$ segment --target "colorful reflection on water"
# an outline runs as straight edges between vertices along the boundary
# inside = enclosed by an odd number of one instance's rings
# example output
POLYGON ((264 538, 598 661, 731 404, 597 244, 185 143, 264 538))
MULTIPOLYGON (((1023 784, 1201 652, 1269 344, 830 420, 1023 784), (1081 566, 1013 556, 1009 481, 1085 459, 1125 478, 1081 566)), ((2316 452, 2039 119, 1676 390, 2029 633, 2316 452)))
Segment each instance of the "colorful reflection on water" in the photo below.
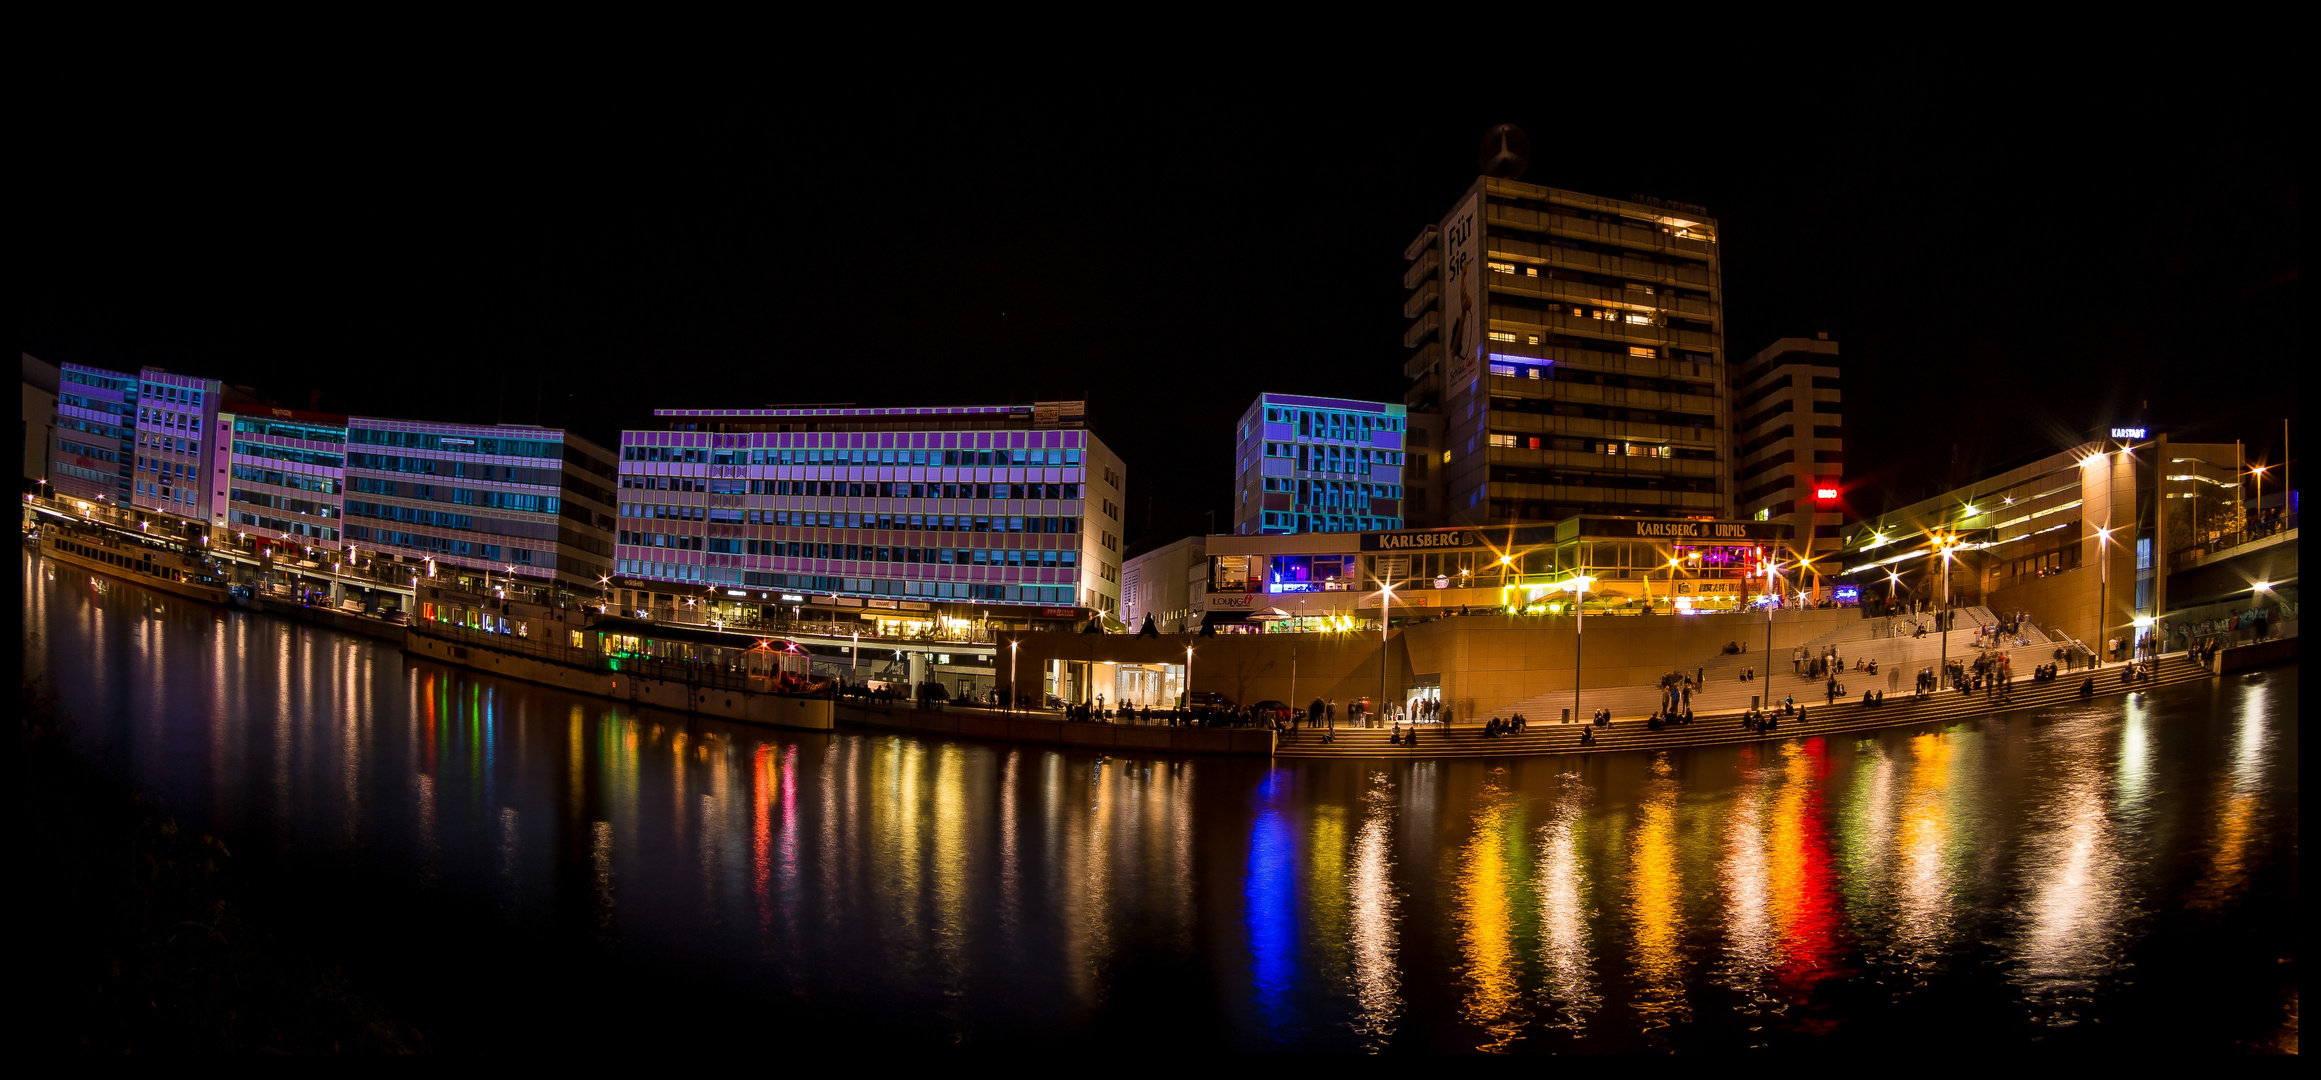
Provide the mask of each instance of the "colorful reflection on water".
MULTIPOLYGON (((1638 756, 1378 764, 1134 758, 878 734, 806 735, 712 723, 430 666, 376 644, 307 627, 50 580, 26 560, 27 667, 61 688, 88 741, 186 820, 285 859, 355 864, 383 889, 459 920, 479 919, 683 978, 704 978, 768 1016, 890 1017, 895 1040, 974 1044, 1119 1031, 1264 1049, 1554 1051, 1872 1043, 1928 1009, 1978 1009, 1968 1042, 2150 1040, 2143 985, 2255 985, 2257 1001, 2215 1045, 2276 1045, 2294 1008, 2296 801, 2296 671, 2289 670, 1947 728, 1638 756)), ((455 977, 490 978, 478 958, 415 956, 455 977)))

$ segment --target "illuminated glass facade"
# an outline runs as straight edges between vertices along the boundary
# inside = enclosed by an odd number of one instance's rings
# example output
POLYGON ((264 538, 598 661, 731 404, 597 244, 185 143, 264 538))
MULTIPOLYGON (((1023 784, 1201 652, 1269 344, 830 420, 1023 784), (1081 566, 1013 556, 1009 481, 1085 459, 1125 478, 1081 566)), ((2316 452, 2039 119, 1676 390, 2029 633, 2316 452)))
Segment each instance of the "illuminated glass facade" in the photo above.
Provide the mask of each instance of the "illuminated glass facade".
POLYGON ((210 454, 214 462, 211 498, 213 526, 277 543, 336 548, 343 539, 345 461, 348 430, 346 417, 274 408, 248 408, 218 414, 210 454))
POLYGON ((1261 393, 1236 424, 1236 535, 1283 535, 1312 532, 1355 532, 1403 528, 1403 474, 1407 431, 1404 405, 1326 397, 1261 393))
POLYGON ((598 598, 611 571, 617 473, 612 453, 570 432, 527 425, 458 425, 352 417, 348 421, 344 474, 344 541, 386 554, 433 560, 439 572, 446 566, 505 574, 536 589, 598 598))
POLYGON ((648 595, 727 596, 855 614, 868 609, 934 618, 981 615, 1080 620, 1094 610, 1118 618, 1124 465, 1071 415, 1056 415, 1044 405, 941 408, 780 408, 745 410, 658 410, 669 430, 629 431, 622 435, 617 569, 623 585, 648 595))

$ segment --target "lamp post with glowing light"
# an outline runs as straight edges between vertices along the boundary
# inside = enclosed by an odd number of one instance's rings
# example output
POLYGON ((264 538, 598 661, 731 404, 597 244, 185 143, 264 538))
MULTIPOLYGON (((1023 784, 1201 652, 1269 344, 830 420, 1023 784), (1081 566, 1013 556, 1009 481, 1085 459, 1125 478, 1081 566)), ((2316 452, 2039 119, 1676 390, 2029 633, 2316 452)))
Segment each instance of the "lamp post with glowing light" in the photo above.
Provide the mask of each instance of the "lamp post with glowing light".
POLYGON ((1010 640, 1010 671, 1008 711, 1015 712, 1016 702, 1019 695, 1017 689, 1018 651, 1020 647, 1020 640, 1010 640))
MULTIPOLYGON (((2265 472, 2269 469, 2270 465, 2253 465, 2249 470, 2254 480, 2255 496, 2255 505, 2254 510, 2259 514, 2262 510, 2262 481, 2265 472)), ((2247 531, 2247 524, 2254 514, 2244 514, 2243 523, 2243 532, 2247 531)))
POLYGON ((2108 623, 2108 548, 2109 538, 2113 530, 2109 525, 2107 514, 2106 525, 2098 528, 2099 550, 2099 579, 2098 640, 2107 646, 2106 653, 2098 657, 2098 666, 2109 660, 2108 623))
POLYGON ((1951 618, 1949 613, 1951 604, 1950 575, 1952 551, 1956 544, 1956 534, 1946 536, 1938 534, 1934 537, 1943 561, 1943 605, 1937 616, 1941 629, 1940 664, 1941 679, 1947 680, 1949 676, 1947 661, 1947 636, 1950 630, 1951 618))
POLYGON ((1388 698, 1388 671, 1387 644, 1390 625, 1391 599, 1391 587, 1381 577, 1381 693, 1378 702, 1378 709, 1384 711, 1388 698))
POLYGON ((1574 684, 1574 703, 1571 713, 1573 722, 1583 722, 1581 716, 1581 684, 1582 636, 1584 629, 1584 595, 1587 587, 1594 582, 1592 578, 1579 574, 1563 583, 1574 595, 1575 633, 1574 684))

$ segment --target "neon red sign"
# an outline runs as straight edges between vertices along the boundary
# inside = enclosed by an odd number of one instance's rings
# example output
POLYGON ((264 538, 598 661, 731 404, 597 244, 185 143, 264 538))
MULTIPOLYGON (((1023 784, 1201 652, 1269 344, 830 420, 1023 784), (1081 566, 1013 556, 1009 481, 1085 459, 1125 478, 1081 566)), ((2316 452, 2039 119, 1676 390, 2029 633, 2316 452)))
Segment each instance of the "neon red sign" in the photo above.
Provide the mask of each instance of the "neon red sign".
POLYGON ((1820 487, 1816 489, 1816 498, 1822 501, 1828 501, 1835 500, 1838 496, 1838 489, 1835 487, 1820 487))

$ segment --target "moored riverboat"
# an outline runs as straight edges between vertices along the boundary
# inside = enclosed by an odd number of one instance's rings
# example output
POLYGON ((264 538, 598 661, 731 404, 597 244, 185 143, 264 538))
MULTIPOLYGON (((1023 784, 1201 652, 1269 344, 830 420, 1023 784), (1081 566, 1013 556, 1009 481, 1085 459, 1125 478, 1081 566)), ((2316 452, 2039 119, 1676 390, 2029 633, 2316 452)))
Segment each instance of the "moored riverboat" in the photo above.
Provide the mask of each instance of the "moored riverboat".
POLYGON ((223 567, 210 560, 152 542, 99 529, 70 529, 53 524, 42 527, 39 544, 42 555, 61 564, 86 569, 104 576, 179 597, 215 604, 228 603, 231 584, 223 567))

